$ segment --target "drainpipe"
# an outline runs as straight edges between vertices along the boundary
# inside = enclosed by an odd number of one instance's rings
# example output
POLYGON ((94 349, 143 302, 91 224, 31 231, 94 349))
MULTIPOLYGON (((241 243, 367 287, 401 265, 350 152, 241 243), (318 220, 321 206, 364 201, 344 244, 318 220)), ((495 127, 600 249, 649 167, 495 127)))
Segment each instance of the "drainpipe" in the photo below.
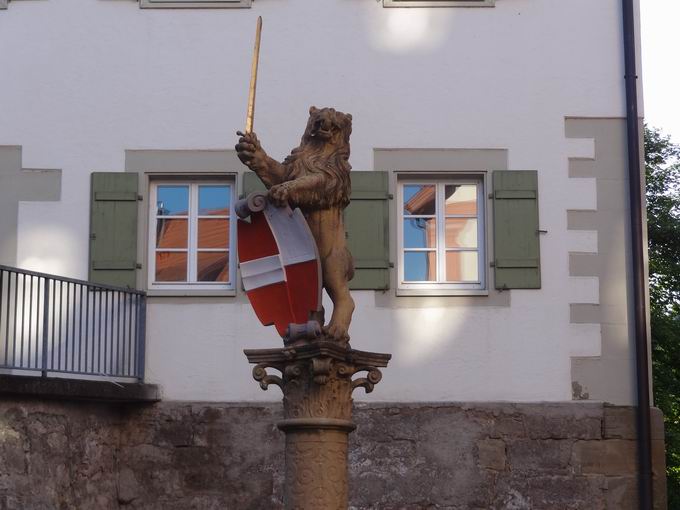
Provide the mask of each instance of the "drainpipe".
POLYGON ((622 0, 624 57, 625 63, 628 163, 633 280, 634 327, 636 351, 637 410, 637 432, 639 475, 638 480, 639 506, 640 510, 652 510, 653 506, 650 400, 648 338, 647 334, 646 287, 644 264, 644 248, 640 153, 640 134, 638 121, 637 84, 634 7, 634 0, 622 0))

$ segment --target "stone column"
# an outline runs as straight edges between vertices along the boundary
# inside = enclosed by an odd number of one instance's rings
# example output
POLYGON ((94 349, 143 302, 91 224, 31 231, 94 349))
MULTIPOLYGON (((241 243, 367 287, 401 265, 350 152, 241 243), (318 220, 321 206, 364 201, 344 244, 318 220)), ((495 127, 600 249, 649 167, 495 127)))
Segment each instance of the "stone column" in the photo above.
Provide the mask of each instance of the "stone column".
POLYGON ((288 510, 346 510, 348 503, 348 481, 347 456, 348 434, 356 428, 352 421, 352 391, 362 386, 368 394, 383 376, 377 367, 386 367, 391 355, 359 351, 327 341, 321 340, 306 345, 276 349, 244 350, 249 362, 257 364, 253 369, 253 376, 265 391, 271 383, 277 385, 283 390, 284 419, 276 425, 286 434, 284 505, 288 510), (281 372, 281 376, 267 373, 267 368, 273 368, 281 372), (366 372, 365 377, 353 378, 358 372, 366 372))

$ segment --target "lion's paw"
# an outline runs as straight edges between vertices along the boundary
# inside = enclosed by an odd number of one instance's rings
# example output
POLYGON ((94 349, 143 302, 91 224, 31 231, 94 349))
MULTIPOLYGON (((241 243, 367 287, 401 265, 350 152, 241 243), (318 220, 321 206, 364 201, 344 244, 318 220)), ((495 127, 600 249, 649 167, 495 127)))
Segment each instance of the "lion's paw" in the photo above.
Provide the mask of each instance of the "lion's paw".
POLYGON ((350 338, 348 334, 348 329, 345 325, 331 323, 323 328, 323 331, 328 340, 334 341, 343 344, 349 343, 350 338))
POLYGON ((269 192, 269 196, 272 203, 278 207, 282 207, 288 204, 290 192, 290 186, 288 182, 283 183, 275 185, 270 188, 269 192))

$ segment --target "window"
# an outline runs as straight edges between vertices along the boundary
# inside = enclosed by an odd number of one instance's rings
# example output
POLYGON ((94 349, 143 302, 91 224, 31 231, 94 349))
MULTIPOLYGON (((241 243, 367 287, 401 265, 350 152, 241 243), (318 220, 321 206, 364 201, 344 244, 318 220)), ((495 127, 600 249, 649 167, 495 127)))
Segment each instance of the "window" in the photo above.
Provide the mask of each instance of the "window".
POLYGON ((399 249, 399 289, 475 290, 486 289, 484 185, 482 176, 464 177, 438 178, 406 177, 398 180, 398 196, 399 218, 398 227, 399 249))
POLYGON ((202 181, 151 181, 149 249, 149 289, 178 289, 213 290, 234 288, 234 269, 235 263, 232 245, 235 225, 231 220, 233 205, 234 187, 231 181, 206 180, 202 181))
POLYGON ((493 7, 495 3, 495 0, 383 0, 384 7, 493 7))
POLYGON ((143 8, 247 8, 251 6, 251 0, 140 0, 140 7, 143 8))

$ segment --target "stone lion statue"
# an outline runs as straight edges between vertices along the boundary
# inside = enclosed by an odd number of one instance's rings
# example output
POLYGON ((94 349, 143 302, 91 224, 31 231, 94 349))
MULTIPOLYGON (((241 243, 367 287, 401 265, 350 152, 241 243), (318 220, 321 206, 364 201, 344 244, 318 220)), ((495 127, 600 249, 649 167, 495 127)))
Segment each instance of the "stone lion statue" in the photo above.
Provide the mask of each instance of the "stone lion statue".
MULTIPOLYGON (((236 133, 241 136, 236 148, 239 159, 258 175, 269 191, 270 201, 279 206, 288 204, 292 207, 299 207, 305 216, 317 244, 321 261, 323 286, 334 304, 330 322, 323 329, 327 338, 346 344, 349 340, 348 330, 355 305, 347 285, 354 273, 353 259, 346 246, 343 210, 349 203, 351 189, 349 155, 352 116, 329 108, 317 108, 312 106, 309 111, 309 119, 300 143, 282 163, 277 162, 265 153, 255 133, 236 133)), ((319 322, 324 323, 323 310, 319 322)))

